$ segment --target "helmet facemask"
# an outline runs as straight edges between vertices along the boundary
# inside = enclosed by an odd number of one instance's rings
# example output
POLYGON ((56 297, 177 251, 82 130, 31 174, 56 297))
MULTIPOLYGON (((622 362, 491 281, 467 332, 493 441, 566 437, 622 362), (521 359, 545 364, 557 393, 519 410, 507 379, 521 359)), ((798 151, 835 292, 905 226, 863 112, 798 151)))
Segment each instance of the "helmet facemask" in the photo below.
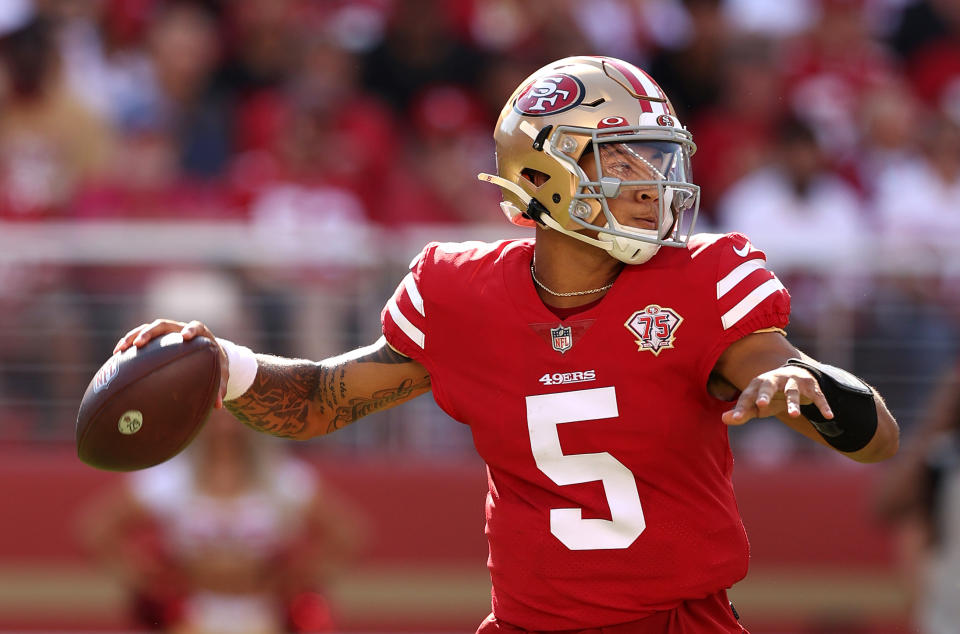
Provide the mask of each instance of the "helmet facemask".
POLYGON ((648 261, 663 245, 678 247, 684 246, 693 230, 699 206, 699 188, 690 180, 690 155, 695 147, 685 130, 655 126, 626 126, 602 129, 587 129, 561 125, 551 135, 551 143, 544 143, 544 150, 561 163, 576 176, 577 183, 567 212, 572 223, 581 228, 598 232, 596 240, 568 223, 568 229, 547 220, 544 224, 606 250, 614 257, 630 265, 648 261), (656 219, 646 217, 649 228, 641 228, 618 222, 611 209, 609 201, 619 197, 648 197, 656 199, 656 219), (590 140, 581 156, 592 162, 595 177, 591 178, 573 157, 556 148, 573 145, 563 139, 587 134, 590 140))

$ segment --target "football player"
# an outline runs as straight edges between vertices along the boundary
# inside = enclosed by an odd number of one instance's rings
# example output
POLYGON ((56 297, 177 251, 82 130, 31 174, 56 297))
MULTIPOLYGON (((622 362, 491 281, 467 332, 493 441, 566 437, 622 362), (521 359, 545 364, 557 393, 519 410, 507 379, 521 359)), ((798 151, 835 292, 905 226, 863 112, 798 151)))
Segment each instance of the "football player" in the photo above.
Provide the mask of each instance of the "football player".
MULTIPOLYGON (((889 458, 898 448, 898 426, 876 391, 855 376, 804 355, 784 337, 790 311, 790 295, 766 265, 764 253, 739 234, 692 234, 700 197, 689 168, 695 144, 657 83, 636 66, 607 57, 570 57, 536 70, 509 98, 496 125, 497 174, 478 177, 503 189, 502 209, 512 222, 534 228, 535 237, 487 243, 430 243, 419 253, 382 312, 383 336, 373 345, 320 362, 269 357, 224 340, 222 400, 237 417, 262 432, 303 439, 332 432, 374 411, 392 407, 429 391, 447 414, 471 427, 475 445, 488 467, 486 515, 493 612, 480 626, 479 633, 574 631, 640 633, 743 632, 725 592, 747 573, 748 547, 731 484, 732 461, 726 427, 773 415, 800 433, 861 463, 889 458)), ((169 332, 214 337, 202 323, 159 320, 132 330, 116 346, 120 350, 169 332)))

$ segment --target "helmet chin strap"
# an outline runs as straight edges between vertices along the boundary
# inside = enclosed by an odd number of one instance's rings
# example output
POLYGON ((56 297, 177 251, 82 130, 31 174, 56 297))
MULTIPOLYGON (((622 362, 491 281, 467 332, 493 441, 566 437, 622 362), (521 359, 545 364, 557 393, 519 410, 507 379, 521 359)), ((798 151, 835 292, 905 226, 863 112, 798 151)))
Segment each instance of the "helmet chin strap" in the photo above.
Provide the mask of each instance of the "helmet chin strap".
MULTIPOLYGON (((556 220, 548 216, 542 216, 541 220, 545 225, 559 232, 608 252, 614 258, 627 264, 640 264, 652 258, 660 248, 659 244, 605 233, 600 231, 599 238, 593 238, 583 233, 564 229, 556 220)), ((624 232, 656 238, 658 233, 653 230, 643 230, 624 227, 614 221, 615 228, 624 232)))
MULTIPOLYGON (((485 173, 479 173, 477 176, 478 180, 496 185, 512 193, 519 198, 525 207, 529 207, 532 200, 532 196, 515 183, 496 175, 485 173)), ((512 223, 532 226, 535 224, 532 219, 524 218, 524 210, 519 209, 515 204, 504 201, 500 205, 502 211, 512 223)))
MULTIPOLYGON (((652 258, 659 250, 661 245, 656 243, 603 232, 599 232, 600 241, 604 243, 604 248, 615 258, 628 264, 641 264, 652 258)), ((651 229, 640 229, 622 226, 614 220, 610 219, 608 227, 612 224, 614 229, 622 232, 646 237, 652 239, 659 239, 659 231, 651 229)))
POLYGON ((530 201, 532 200, 532 196, 522 189, 519 185, 497 175, 485 173, 477 173, 478 180, 496 185, 509 191, 518 197, 525 205, 529 205, 530 201))

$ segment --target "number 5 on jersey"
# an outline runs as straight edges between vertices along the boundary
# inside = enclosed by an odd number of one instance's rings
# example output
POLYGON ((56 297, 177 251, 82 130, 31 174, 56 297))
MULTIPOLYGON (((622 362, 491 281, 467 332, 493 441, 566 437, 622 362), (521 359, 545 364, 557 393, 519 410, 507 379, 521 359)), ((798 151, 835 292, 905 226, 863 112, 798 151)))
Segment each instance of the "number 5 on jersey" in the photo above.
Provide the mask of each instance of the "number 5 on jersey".
POLYGON ((562 454, 557 427, 563 423, 614 418, 618 416, 615 387, 606 387, 526 397, 527 419, 532 451, 537 467, 559 486, 563 486, 601 480, 612 519, 583 519, 581 508, 555 508, 550 510, 550 529, 552 534, 571 550, 622 549, 629 547, 645 529, 645 520, 634 476, 629 469, 607 452, 583 454, 562 454))

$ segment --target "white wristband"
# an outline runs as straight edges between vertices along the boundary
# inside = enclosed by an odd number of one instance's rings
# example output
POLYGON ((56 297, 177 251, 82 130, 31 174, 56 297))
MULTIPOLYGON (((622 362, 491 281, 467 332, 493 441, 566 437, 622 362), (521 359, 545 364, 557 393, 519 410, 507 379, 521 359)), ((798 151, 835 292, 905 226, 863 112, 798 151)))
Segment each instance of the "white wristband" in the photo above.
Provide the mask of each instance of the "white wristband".
POLYGON ((217 342, 226 354, 228 362, 228 379, 224 400, 226 401, 238 398, 249 389, 255 379, 258 368, 256 356, 252 350, 226 339, 217 338, 217 342))

